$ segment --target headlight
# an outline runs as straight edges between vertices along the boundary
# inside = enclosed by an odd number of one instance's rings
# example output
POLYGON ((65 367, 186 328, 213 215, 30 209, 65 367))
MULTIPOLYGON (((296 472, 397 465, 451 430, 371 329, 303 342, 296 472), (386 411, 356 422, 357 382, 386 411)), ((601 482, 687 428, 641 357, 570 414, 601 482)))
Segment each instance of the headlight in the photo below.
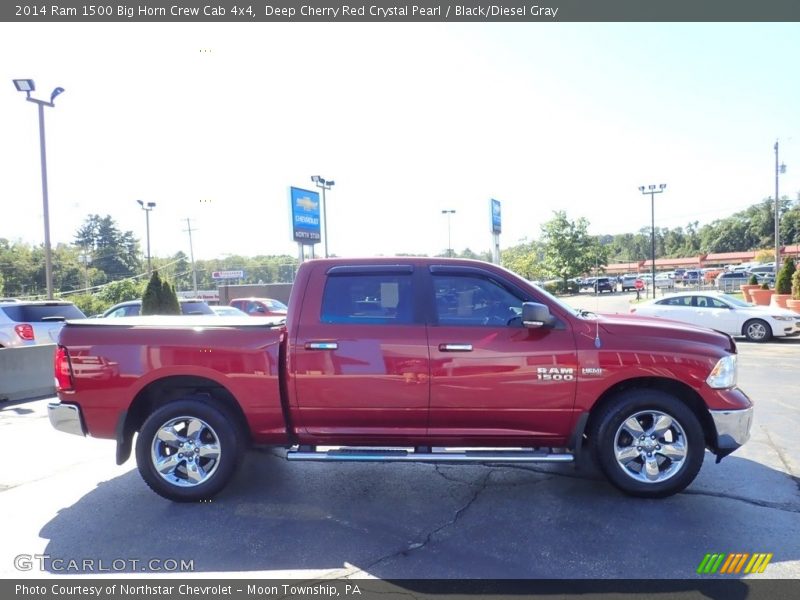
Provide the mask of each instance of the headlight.
POLYGON ((720 389, 734 387, 737 382, 737 355, 729 355, 720 359, 716 364, 707 378, 706 382, 710 387, 720 389))
POLYGON ((784 315, 779 316, 775 316, 771 315, 771 318, 780 321, 793 321, 797 318, 796 317, 790 316, 782 316, 784 315))

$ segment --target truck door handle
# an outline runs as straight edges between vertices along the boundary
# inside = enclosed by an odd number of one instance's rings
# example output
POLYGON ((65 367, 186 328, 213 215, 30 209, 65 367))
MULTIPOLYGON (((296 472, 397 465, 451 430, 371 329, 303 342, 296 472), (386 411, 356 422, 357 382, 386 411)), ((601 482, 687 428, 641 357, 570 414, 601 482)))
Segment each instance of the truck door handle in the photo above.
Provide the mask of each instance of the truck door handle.
POLYGON ((443 343, 438 346, 439 351, 446 352, 471 352, 473 348, 472 344, 458 343, 443 343))
POLYGON ((338 343, 334 341, 315 341, 313 342, 307 342, 305 345, 305 349, 310 350, 338 350, 338 343))

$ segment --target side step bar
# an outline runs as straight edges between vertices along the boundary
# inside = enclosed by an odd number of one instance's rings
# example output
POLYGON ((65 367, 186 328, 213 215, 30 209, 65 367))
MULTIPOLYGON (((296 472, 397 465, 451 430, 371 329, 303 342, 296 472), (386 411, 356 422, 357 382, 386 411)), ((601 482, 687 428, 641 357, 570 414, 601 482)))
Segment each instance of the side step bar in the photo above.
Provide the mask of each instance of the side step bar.
POLYGON ((478 463, 520 463, 543 462, 574 462, 574 455, 566 452, 558 453, 550 450, 530 449, 455 449, 422 447, 414 449, 398 448, 375 448, 345 447, 319 451, 313 446, 295 446, 287 452, 287 461, 346 461, 379 462, 478 463))

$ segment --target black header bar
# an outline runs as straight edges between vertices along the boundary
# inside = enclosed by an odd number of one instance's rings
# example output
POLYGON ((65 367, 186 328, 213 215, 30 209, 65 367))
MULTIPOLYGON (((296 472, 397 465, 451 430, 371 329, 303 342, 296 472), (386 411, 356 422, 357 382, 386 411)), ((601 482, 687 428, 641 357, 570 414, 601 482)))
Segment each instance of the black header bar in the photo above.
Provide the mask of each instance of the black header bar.
POLYGON ((81 0, 12 0, 0 2, 0 22, 328 22, 652 22, 759 22, 800 21, 800 0, 536 0, 472 1, 450 2, 444 1, 388 2, 380 0, 335 1, 331 0, 288 1, 217 0, 153 0, 96 2, 81 0))

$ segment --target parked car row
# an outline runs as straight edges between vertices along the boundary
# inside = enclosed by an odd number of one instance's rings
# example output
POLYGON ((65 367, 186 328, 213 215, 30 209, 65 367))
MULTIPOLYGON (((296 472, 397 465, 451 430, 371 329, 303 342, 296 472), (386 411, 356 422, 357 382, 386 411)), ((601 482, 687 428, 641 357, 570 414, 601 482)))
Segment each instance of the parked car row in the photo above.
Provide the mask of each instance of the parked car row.
MULTIPOLYGON (((65 320, 85 319, 86 315, 72 302, 59 300, 47 301, 22 301, 10 298, 1 298, 0 303, 0 348, 5 348, 56 343, 65 320)), ((286 305, 277 300, 269 298, 238 298, 231 301, 229 306, 209 306, 205 301, 197 299, 178 299, 182 315, 250 316, 257 317, 286 317, 287 311, 286 305)), ((141 314, 142 301, 139 299, 117 303, 101 314, 93 315, 93 318, 115 318, 137 316, 141 314)))

